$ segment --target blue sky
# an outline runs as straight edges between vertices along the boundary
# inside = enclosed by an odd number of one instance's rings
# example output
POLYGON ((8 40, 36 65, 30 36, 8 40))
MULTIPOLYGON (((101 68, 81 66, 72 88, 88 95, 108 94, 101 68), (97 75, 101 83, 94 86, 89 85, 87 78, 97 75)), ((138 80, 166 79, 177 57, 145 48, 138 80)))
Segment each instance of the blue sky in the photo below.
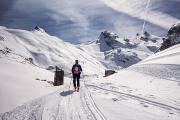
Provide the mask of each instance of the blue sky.
MULTIPOLYGON (((105 30, 108 30, 116 33, 123 37, 135 36, 136 33, 141 31, 143 21, 142 20, 142 15, 144 11, 145 5, 147 0, 138 0, 142 2, 138 2, 137 0, 130 0, 128 4, 120 2, 119 4, 117 0, 112 0, 113 2, 117 2, 117 4, 111 4, 111 1, 107 0, 0 0, 0 25, 3 26, 22 29, 31 30, 37 25, 43 28, 50 34, 58 37, 66 41, 74 43, 78 43, 84 41, 89 41, 96 40, 101 32, 105 30), (130 11, 134 10, 137 14, 130 11), (142 9, 135 9, 139 7, 142 9)), ((165 35, 167 31, 169 26, 175 21, 180 19, 179 11, 180 13, 180 0, 151 0, 152 2, 150 5, 150 12, 153 14, 149 18, 147 22, 146 30, 156 35, 160 36, 165 35), (164 23, 158 21, 162 18, 164 23), (157 15, 162 16, 157 19, 156 17, 157 15), (164 16, 169 19, 164 19, 164 16), (168 24, 166 28, 166 23, 168 24)))

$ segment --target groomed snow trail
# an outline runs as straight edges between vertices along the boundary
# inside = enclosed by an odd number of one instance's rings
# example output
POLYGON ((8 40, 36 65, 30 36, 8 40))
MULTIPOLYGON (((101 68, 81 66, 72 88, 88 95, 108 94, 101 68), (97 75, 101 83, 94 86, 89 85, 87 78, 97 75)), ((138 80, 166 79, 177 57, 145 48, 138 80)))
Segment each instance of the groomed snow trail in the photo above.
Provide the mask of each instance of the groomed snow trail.
POLYGON ((57 91, 56 92, 43 97, 32 101, 16 108, 13 110, 9 112, 4 113, 0 115, 0 120, 106 120, 106 119, 95 103, 90 93, 90 92, 83 82, 81 80, 81 87, 79 92, 75 92, 69 88, 67 84, 61 89, 57 91))

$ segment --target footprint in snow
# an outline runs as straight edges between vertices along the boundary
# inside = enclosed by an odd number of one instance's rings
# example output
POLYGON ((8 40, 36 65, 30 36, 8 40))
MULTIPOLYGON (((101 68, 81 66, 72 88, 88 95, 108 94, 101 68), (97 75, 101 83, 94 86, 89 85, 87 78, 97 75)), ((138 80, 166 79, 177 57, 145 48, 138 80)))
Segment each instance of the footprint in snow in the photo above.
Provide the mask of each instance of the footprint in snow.
POLYGON ((119 100, 117 98, 113 98, 111 99, 115 102, 119 100))
POLYGON ((144 105, 144 107, 150 107, 148 105, 144 105))
POLYGON ((175 113, 170 112, 169 114, 171 114, 171 115, 175 113))
POLYGON ((118 87, 129 88, 126 86, 120 86, 118 87))
POLYGON ((39 80, 41 79, 37 78, 34 80, 38 80, 41 81, 39 80))
POLYGON ((146 107, 144 108, 150 107, 144 103, 140 102, 142 103, 139 103, 143 105, 143 107, 146 107))
POLYGON ((149 95, 149 98, 157 99, 156 98, 154 95, 149 95))

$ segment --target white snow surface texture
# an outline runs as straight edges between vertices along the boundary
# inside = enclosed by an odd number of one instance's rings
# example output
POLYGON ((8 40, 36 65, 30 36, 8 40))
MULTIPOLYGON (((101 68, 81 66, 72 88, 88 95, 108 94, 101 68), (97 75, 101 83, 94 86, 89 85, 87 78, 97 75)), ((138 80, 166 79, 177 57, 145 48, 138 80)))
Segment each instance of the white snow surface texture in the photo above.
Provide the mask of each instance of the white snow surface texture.
MULTIPOLYGON (((116 39, 121 43, 120 46, 112 46, 116 47, 114 53, 112 48, 105 49, 101 49, 102 42, 98 43, 94 42, 86 44, 74 45, 64 42, 56 37, 50 36, 46 33, 41 31, 29 31, 10 29, 4 27, 0 27, 0 100, 0 120, 54 120, 127 120, 180 120, 180 64, 180 45, 176 45, 153 55, 154 50, 150 49, 147 49, 147 46, 157 44, 157 48, 161 42, 134 41, 138 47, 133 48, 129 53, 136 53, 139 59, 140 58, 144 60, 124 69, 116 71, 118 72, 113 75, 108 77, 103 77, 104 70, 108 68, 115 68, 116 65, 123 69, 123 65, 116 62, 113 63, 114 56, 113 55, 118 53, 118 49, 121 48, 120 53, 127 55, 129 47, 122 48, 123 39, 116 39), (70 73, 75 59, 79 59, 83 69, 83 73, 81 79, 81 86, 79 92, 73 92, 72 79, 70 73), (64 85, 60 86, 53 86, 54 73, 45 69, 51 65, 57 65, 65 70, 65 74, 64 85), (34 65, 31 62, 28 58, 33 58, 34 65)), ((161 39, 156 37, 156 40, 161 39)))

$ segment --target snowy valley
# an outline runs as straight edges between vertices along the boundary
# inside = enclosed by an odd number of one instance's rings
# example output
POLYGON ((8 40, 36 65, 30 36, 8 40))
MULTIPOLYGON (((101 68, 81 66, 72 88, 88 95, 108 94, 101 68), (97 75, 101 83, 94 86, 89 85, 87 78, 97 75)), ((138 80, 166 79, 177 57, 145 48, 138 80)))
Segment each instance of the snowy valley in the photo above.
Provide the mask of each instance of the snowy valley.
MULTIPOLYGON (((180 20, 180 0, 1 0, 0 3, 0 120, 180 120, 180 20), (72 66, 75 62, 75 60, 79 60, 82 70, 80 81, 80 90, 75 90, 73 83, 72 66), (57 77, 57 66, 64 71, 64 80, 63 85, 56 86, 57 79, 62 79, 62 75, 57 77)), ((80 68, 78 72, 81 72, 80 68)))
POLYGON ((107 31, 102 32, 97 40, 76 45, 64 41, 56 37, 48 35, 43 29, 38 27, 31 31, 15 29, 11 29, 4 27, 0 27, 0 96, 1 100, 0 105, 0 119, 5 120, 24 120, 28 119, 33 120, 88 120, 138 120, 142 119, 149 120, 180 120, 180 97, 179 93, 180 89, 180 48, 178 34, 176 36, 177 42, 172 44, 173 46, 161 51, 159 49, 163 41, 162 38, 147 33, 143 35, 132 38, 120 38, 117 34, 107 31), (80 92, 73 92, 71 70, 72 65, 76 59, 78 59, 83 69, 80 92), (60 86, 53 86, 54 74, 54 68, 56 65, 65 71, 65 76, 64 85, 60 86), (103 77, 105 69, 114 69, 117 73, 108 77, 103 77))

